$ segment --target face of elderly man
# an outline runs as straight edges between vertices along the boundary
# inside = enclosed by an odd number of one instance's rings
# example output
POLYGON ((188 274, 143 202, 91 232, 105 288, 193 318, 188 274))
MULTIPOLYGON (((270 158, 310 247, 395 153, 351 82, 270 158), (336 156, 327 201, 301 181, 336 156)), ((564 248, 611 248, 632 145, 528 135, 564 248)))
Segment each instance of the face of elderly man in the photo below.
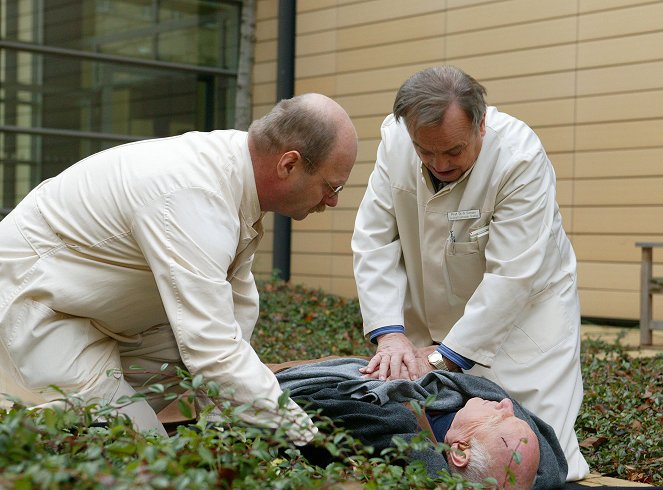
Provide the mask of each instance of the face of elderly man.
POLYGON ((512 488, 529 488, 539 465, 539 446, 536 436, 527 423, 514 415, 513 404, 507 397, 499 402, 486 400, 477 397, 470 399, 462 409, 458 411, 445 437, 445 443, 454 448, 446 454, 451 467, 464 468, 472 458, 478 456, 473 450, 479 441, 490 455, 490 461, 485 462, 486 472, 483 477, 492 476, 501 485, 512 488), (507 468, 516 476, 516 484, 512 486, 507 483, 507 468), (519 463, 513 453, 517 451, 520 455, 519 463))

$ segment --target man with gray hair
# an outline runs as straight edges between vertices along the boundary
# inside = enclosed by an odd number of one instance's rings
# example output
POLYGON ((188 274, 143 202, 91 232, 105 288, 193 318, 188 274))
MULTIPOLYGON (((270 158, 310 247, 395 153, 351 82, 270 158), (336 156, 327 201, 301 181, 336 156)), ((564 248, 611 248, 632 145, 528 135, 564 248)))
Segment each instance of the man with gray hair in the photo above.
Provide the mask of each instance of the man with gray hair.
MULTIPOLYGON (((10 394, 35 407, 56 403, 61 397, 54 385, 87 401, 113 402, 138 390, 165 362, 216 382, 241 403, 250 402, 263 411, 246 413, 247 422, 274 426, 281 421, 274 414, 281 391, 274 375, 263 365, 249 343, 258 315, 258 294, 251 270, 255 250, 263 234, 262 217, 269 210, 300 220, 312 212, 335 206, 356 158, 358 137, 348 115, 336 102, 320 94, 307 94, 282 101, 244 132, 232 130, 200 132, 121 145, 90 156, 34 189, 0 224, 0 393, 10 394)), ((164 402, 156 399, 130 404, 122 409, 140 429, 152 428, 166 434, 155 413, 164 402)), ((308 416, 291 401, 283 416, 294 417, 305 431, 291 430, 292 439, 303 443, 315 430, 308 416)))
POLYGON ((575 254, 562 227, 562 219, 555 197, 555 173, 540 140, 526 124, 485 104, 485 87, 458 68, 446 65, 419 71, 399 88, 391 115, 384 120, 376 164, 358 212, 352 243, 355 273, 366 335, 379 346, 363 373, 380 379, 408 377, 414 379, 434 369, 460 370, 492 380, 554 428, 568 462, 568 480, 576 480, 588 475, 588 466, 580 452, 574 428, 583 393, 579 359, 580 308, 577 291, 575 254))

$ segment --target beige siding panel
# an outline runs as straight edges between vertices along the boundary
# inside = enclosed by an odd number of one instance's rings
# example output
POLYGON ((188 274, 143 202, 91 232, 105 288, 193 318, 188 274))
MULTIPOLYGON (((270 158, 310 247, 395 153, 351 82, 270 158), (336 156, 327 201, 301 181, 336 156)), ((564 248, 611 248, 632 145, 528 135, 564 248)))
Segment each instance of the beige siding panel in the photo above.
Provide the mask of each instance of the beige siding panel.
POLYGON ((643 121, 580 125, 576 126, 576 150, 594 150, 614 148, 622 149, 627 148, 652 147, 663 146, 663 120, 654 120, 650 121, 643 121))
POLYGON ((371 0, 344 5, 338 7, 338 23, 339 27, 344 27, 355 26, 361 24, 369 24, 382 21, 415 16, 423 14, 431 14, 443 10, 443 4, 438 0, 420 0, 407 2, 402 0, 371 0))
POLYGON ((639 293, 635 292, 624 292, 580 289, 579 292, 581 307, 581 314, 584 316, 609 318, 618 319, 635 319, 639 318, 639 293))
POLYGON ((351 210, 354 212, 356 212, 363 197, 365 192, 365 187, 356 187, 352 186, 344 189, 341 196, 339 200, 339 205, 335 209, 336 211, 345 210, 351 210))
POLYGON ((338 54, 337 63, 339 72, 347 72, 406 64, 416 62, 425 62, 433 64, 444 57, 444 37, 438 37, 407 42, 403 42, 340 52, 338 54))
MULTIPOLYGON (((652 177, 638 178, 622 177, 620 178, 589 180, 577 180, 575 184, 576 188, 575 205, 588 205, 593 206, 604 205, 608 206, 631 205, 663 205, 663 177, 652 177)), ((663 222, 660 228, 663 232, 663 222)))
POLYGON ((569 125, 574 123, 574 115, 575 103, 573 99, 558 99, 556 100, 534 101, 523 103, 501 104, 499 110, 509 114, 523 121, 531 126, 569 125))
POLYGON ((338 50, 356 49, 363 47, 381 45, 387 42, 391 44, 418 38, 442 37, 444 35, 445 17, 445 12, 434 12, 425 15, 407 18, 402 18, 353 27, 339 29, 337 34, 338 50))
POLYGON ((577 98, 577 124, 594 122, 652 118, 663 118, 663 90, 635 93, 631 92, 622 94, 577 98))
POLYGON ((620 92, 659 89, 663 86, 663 61, 654 61, 652 62, 630 64, 619 66, 581 70, 577 71, 577 92, 578 96, 620 92))
POLYGON ((547 151, 552 152, 563 152, 572 151, 574 148, 573 127, 571 126, 550 127, 538 128, 534 125, 533 128, 539 137, 547 151))
POLYGON ((449 58, 455 58, 514 50, 551 45, 572 43, 576 42, 576 20, 574 16, 565 18, 548 20, 491 29, 448 35, 447 40, 446 53, 449 58))
MULTIPOLYGON (((358 153, 357 160, 364 162, 375 162, 375 160, 380 139, 363 139, 359 142, 358 149, 358 153)), ((379 131, 377 135, 379 138, 379 131)))
POLYGON ((551 99, 562 99, 575 96, 575 73, 571 70, 564 72, 530 76, 512 77, 496 80, 479 81, 487 88, 487 99, 491 104, 499 106, 504 103, 542 100, 551 99))
POLYGON ((291 274, 290 283, 292 284, 303 285, 307 288, 312 289, 321 289, 329 293, 333 294, 331 287, 332 281, 330 276, 317 276, 311 275, 291 274))
POLYGON ((651 0, 579 0, 579 12, 584 13, 596 11, 601 11, 618 8, 631 7, 640 4, 651 3, 651 0))
POLYGON ((556 184, 556 200, 560 206, 568 206, 573 205, 573 197, 574 185, 573 181, 568 181, 558 181, 556 184))
POLYGON ((271 62, 259 63, 255 64, 253 70, 253 81, 257 84, 271 82, 276 82, 277 65, 275 61, 271 62))
POLYGON ((593 177, 620 177, 627 175, 634 177, 663 175, 663 148, 649 148, 645 149, 580 152, 576 154, 576 177, 580 178, 593 177))
POLYGON ((356 163, 352 171, 351 176, 349 181, 349 185, 356 186, 360 188, 364 193, 370 175, 374 168, 374 161, 363 163, 356 163))
POLYGON ((293 253, 332 253, 332 249, 331 232, 299 232, 292 234, 292 238, 291 249, 293 253))
POLYGON ((275 83, 271 82, 270 83, 256 84, 253 85, 253 103, 262 105, 265 104, 276 104, 276 88, 275 83))
POLYGON ((256 43, 255 48, 254 58, 256 63, 260 63, 268 61, 275 61, 277 57, 277 43, 278 42, 275 40, 256 43))
POLYGON ((328 231, 332 229, 332 219, 331 215, 337 210, 333 210, 320 213, 314 213, 309 215, 306 219, 299 221, 292 221, 292 232, 303 231, 314 231, 319 232, 324 231, 328 231))
POLYGON ((382 122, 387 114, 391 113, 395 96, 395 92, 387 91, 389 92, 379 92, 360 95, 340 96, 335 99, 346 110, 356 123, 358 119, 370 116, 371 124, 374 120, 378 122, 374 129, 377 129, 377 136, 379 136, 379 129, 382 122))
POLYGON ((337 40, 337 33, 336 29, 331 31, 315 32, 314 33, 298 36, 296 40, 296 56, 302 56, 329 53, 335 51, 337 40))
POLYGON ((550 47, 530 49, 515 52, 497 53, 489 55, 468 58, 448 59, 479 80, 485 79, 529 75, 554 71, 572 70, 575 65, 575 45, 563 45, 550 47))
POLYGON ((633 6, 633 2, 624 2, 624 8, 587 15, 579 15, 578 30, 578 39, 582 40, 605 37, 613 37, 639 33, 649 31, 656 31, 661 29, 661 19, 663 19, 663 3, 639 6, 633 6))
POLYGON ((373 93, 377 91, 391 91, 395 94, 398 89, 404 81, 416 71, 429 67, 429 63, 419 64, 370 70, 354 73, 338 74, 338 95, 373 93))
POLYGON ((562 221, 564 230, 568 233, 573 232, 573 209, 569 207, 564 206, 560 206, 560 213, 562 217, 562 221))
POLYGON ((448 11, 448 33, 492 28, 498 26, 529 22, 556 17, 576 15, 577 0, 558 0, 554 1, 544 0, 512 0, 501 2, 496 2, 448 11))
MULTIPOLYGON (((641 255, 641 249, 635 246, 636 242, 654 241, 655 242, 663 242, 663 228, 660 235, 619 235, 611 234, 589 235, 582 234, 573 236, 573 245, 578 261, 585 261, 620 262, 628 262, 635 263, 640 267, 641 255)), ((663 265, 663 250, 654 253, 654 263, 663 265)), ((614 232, 618 230, 610 230, 614 232)))
POLYGON ((260 21, 264 19, 275 18, 278 16, 278 0, 258 0, 256 3, 256 19, 260 21))
POLYGON ((606 207, 582 207, 574 209, 574 232, 607 234, 613 232, 639 234, 657 234, 663 231, 663 206, 621 207, 606 207))
POLYGON ((331 237, 332 241, 332 247, 333 253, 340 254, 348 255, 352 255, 351 244, 352 231, 347 231, 345 232, 334 232, 331 237))
POLYGON ((305 12, 323 9, 335 7, 338 3, 337 0, 298 0, 296 3, 298 12, 305 12))
MULTIPOLYGON (((380 137, 380 128, 384 117, 383 115, 388 113, 391 109, 386 107, 379 113, 383 114, 375 117, 357 117, 352 115, 351 110, 350 113, 351 117, 360 139, 374 139, 380 137)), ((383 106, 387 104, 379 104, 383 106)))
POLYGON ((654 60, 660 60, 662 54, 660 49, 663 44, 663 31, 654 33, 597 41, 580 43, 578 47, 578 68, 583 68, 607 65, 614 65, 624 63, 630 63, 654 60))
POLYGON ((312 56, 305 56, 296 58, 295 71, 296 78, 302 78, 326 75, 331 75, 337 72, 337 56, 334 52, 329 54, 323 54, 312 56))
POLYGON ((256 22, 256 38, 263 42, 277 39, 278 27, 278 19, 268 19, 256 22))
POLYGON ((337 277, 333 277, 331 281, 331 293, 339 295, 348 298, 356 298, 357 296, 356 282, 355 282, 354 278, 337 277))
POLYGON ((578 276, 578 287, 585 289, 594 289, 620 291, 639 291, 640 277, 640 269, 639 264, 632 263, 590 262, 578 262, 577 272, 578 276))
POLYGON ((352 254, 333 254, 332 257, 332 268, 336 275, 340 277, 353 278, 353 261, 352 254))
POLYGON ((312 275, 331 276, 333 271, 332 264, 332 255, 326 254, 304 254, 300 253, 292 257, 291 266, 292 274, 307 275, 312 275))
POLYGON ((318 10, 304 12, 297 14, 297 21, 296 30, 298 36, 314 32, 335 29, 337 25, 338 12, 336 8, 332 8, 328 9, 318 10))
POLYGON ((574 154, 570 152, 559 153, 547 152, 548 156, 552 163, 554 168, 557 180, 574 178, 574 154))
POLYGON ((300 94, 314 92, 322 93, 333 98, 337 93, 336 77, 333 73, 332 75, 321 76, 312 78, 300 79, 295 79, 295 93, 300 94))
POLYGON ((333 230, 338 231, 352 232, 353 230, 357 212, 356 208, 351 210, 335 210, 329 213, 332 215, 333 226, 333 230))

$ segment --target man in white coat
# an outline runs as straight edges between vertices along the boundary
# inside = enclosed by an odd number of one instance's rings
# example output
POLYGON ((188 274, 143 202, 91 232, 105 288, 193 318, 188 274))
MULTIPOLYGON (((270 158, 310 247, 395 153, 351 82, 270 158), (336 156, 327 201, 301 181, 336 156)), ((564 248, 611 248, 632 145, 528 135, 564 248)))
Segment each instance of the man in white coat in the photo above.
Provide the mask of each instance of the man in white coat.
MULTIPOLYGON (((260 410, 246 414, 248 422, 277 426, 286 414, 304 429, 289 432, 295 441, 304 442, 316 431, 308 417, 292 400, 280 416, 275 415, 281 390, 274 375, 259 359, 249 343, 258 315, 258 295, 251 269, 255 250, 263 234, 262 217, 269 210, 300 220, 312 212, 336 206, 339 193, 349 176, 357 154, 357 134, 346 112, 336 102, 320 94, 307 94, 279 102, 266 116, 253 122, 248 133, 234 130, 191 132, 178 136, 121 145, 90 156, 34 189, 0 224, 0 390, 35 406, 51 404, 61 396, 49 386, 53 384, 86 400, 115 401, 123 395, 129 395, 166 361, 217 382, 241 403, 254 403, 260 410), (129 371, 131 365, 140 366, 144 371, 129 371)), ((165 434, 155 414, 164 401, 152 400, 123 408, 141 430, 153 428, 165 434)))
POLYGON ((441 66, 423 70, 406 81, 397 92, 393 114, 384 119, 376 164, 357 215, 352 244, 355 273, 365 332, 379 347, 363 373, 380 379, 406 377, 414 379, 433 369, 461 370, 490 379, 553 427, 569 462, 568 480, 582 479, 590 471, 579 449, 574 425, 583 395, 579 358, 579 302, 577 292, 575 255, 564 231, 555 195, 554 170, 537 135, 526 124, 485 104, 483 85, 453 66, 441 66))

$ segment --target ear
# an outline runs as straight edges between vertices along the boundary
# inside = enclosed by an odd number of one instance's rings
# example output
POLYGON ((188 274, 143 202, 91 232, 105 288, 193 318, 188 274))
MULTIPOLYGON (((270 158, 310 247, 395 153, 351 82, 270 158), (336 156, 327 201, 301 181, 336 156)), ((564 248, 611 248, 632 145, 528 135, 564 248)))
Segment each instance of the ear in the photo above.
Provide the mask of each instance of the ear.
POLYGON ((281 179, 285 179, 291 175, 295 169, 298 161, 302 158, 297 150, 292 150, 282 154, 277 164, 276 168, 277 176, 281 179))
POLYGON ((447 458, 449 463, 454 467, 458 468, 462 468, 466 466, 469 462, 471 455, 470 445, 466 444, 458 441, 451 444, 451 449, 447 451, 447 458))
POLYGON ((485 128, 486 118, 486 114, 484 111, 484 114, 480 123, 480 131, 481 137, 484 137, 486 132, 486 126, 485 128))

